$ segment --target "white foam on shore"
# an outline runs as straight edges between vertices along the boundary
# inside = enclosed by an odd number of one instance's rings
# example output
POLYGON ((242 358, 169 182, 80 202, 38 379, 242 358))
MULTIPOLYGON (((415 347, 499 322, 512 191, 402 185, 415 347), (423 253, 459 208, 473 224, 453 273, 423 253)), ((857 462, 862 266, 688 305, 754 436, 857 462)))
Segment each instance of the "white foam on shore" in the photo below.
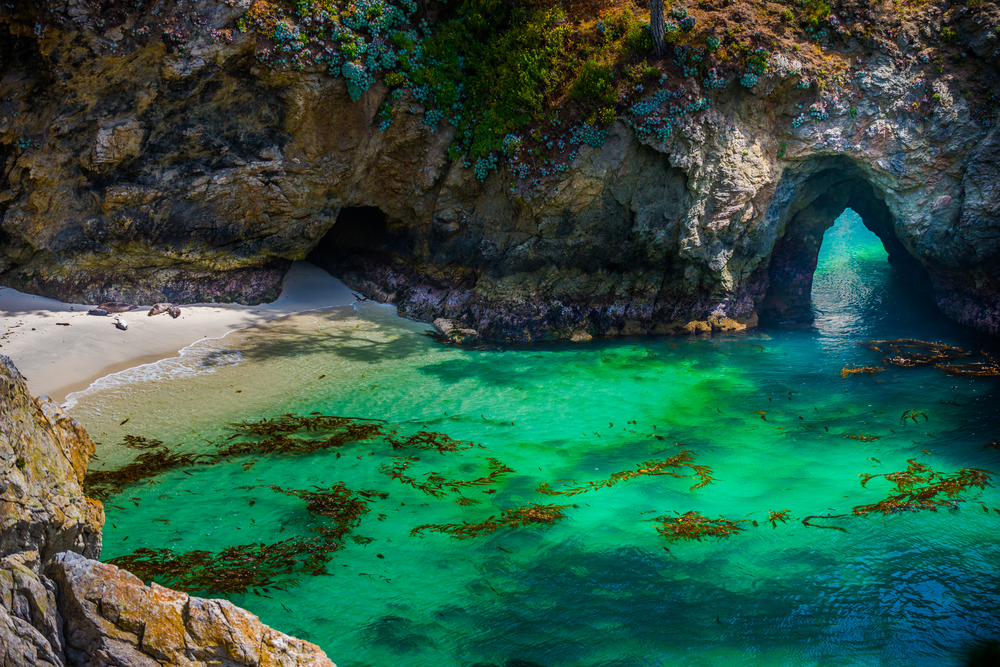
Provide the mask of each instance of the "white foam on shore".
POLYGON ((213 339, 203 339, 189 345, 179 351, 179 356, 167 358, 133 367, 104 376, 91 383, 86 389, 68 394, 61 407, 67 410, 73 408, 79 400, 88 395, 114 389, 125 385, 188 378, 215 372, 221 368, 237 365, 243 361, 243 354, 237 350, 226 349, 221 343, 224 337, 213 339))
MULTIPOLYGON (((250 325, 231 330, 216 338, 204 338, 194 342, 178 351, 178 356, 166 358, 133 367, 104 376, 92 382, 86 389, 68 394, 61 407, 69 411, 84 397, 125 386, 168 380, 184 379, 213 373, 222 368, 236 366, 245 359, 239 350, 228 349, 221 342, 232 334, 249 330, 285 317, 345 307, 341 305, 306 309, 281 315, 250 325)), ((396 307, 389 306, 394 317, 396 307)), ((355 306, 357 302, 352 302, 346 306, 355 306)))

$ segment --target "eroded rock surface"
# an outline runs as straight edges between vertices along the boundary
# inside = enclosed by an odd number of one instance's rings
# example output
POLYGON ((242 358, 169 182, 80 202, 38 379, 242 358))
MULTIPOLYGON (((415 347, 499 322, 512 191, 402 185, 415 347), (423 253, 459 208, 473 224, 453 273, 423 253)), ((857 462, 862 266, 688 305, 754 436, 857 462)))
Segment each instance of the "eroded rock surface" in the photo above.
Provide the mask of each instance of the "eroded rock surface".
POLYGON ((0 355, 0 667, 196 667, 200 666, 293 667, 334 667, 317 646, 282 634, 261 623, 256 616, 223 600, 205 600, 157 586, 146 587, 138 578, 115 566, 98 562, 104 516, 102 504, 85 498, 81 486, 95 445, 80 424, 45 396, 35 400, 28 395, 24 380, 8 358, 0 355))
POLYGON ((147 587, 135 576, 117 567, 92 560, 71 552, 56 555, 45 571, 60 589, 59 608, 63 618, 68 663, 93 667, 107 664, 164 666, 211 665, 239 665, 267 667, 330 667, 331 663, 317 646, 285 635, 262 624, 256 616, 224 600, 197 598, 156 585, 147 587))
MULTIPOLYGON (((217 32, 247 10, 249 2, 206 0, 197 5, 203 19, 178 50, 165 42, 131 43, 95 32, 96 10, 79 1, 51 10, 61 19, 36 36, 30 11, 0 19, 13 47, 0 82, 0 129, 4 132, 6 182, 0 184, 0 281, 23 290, 78 301, 266 300, 275 297, 288 262, 308 256, 369 295, 398 305, 402 314, 430 322, 442 318, 494 340, 739 329, 754 325, 761 311, 794 311, 798 304, 777 302, 806 288, 809 261, 795 265, 780 254, 832 221, 796 219, 817 214, 817 199, 877 211, 872 222, 897 264, 919 272, 945 314, 984 331, 1000 334, 1000 133, 976 121, 959 79, 950 70, 933 81, 933 110, 914 113, 924 86, 919 62, 847 44, 860 59, 849 96, 819 93, 817 119, 809 115, 794 54, 779 55, 751 90, 735 84, 722 91, 694 91, 714 99, 709 110, 686 117, 664 141, 616 120, 601 147, 583 147, 568 170, 535 183, 518 183, 503 169, 480 183, 471 169, 446 157, 454 129, 432 129, 417 115, 401 114, 385 132, 377 128, 376 111, 389 92, 377 83, 356 103, 349 100, 344 83, 312 65, 297 73, 260 67, 255 60, 256 35, 217 32), (767 295, 778 273, 793 281, 767 295), (31 147, 13 151, 16 137, 33 137, 31 147), (853 186, 861 184, 871 193, 858 201, 853 186)), ((989 77, 999 39, 991 27, 999 12, 988 6, 962 24, 961 36, 989 77)))

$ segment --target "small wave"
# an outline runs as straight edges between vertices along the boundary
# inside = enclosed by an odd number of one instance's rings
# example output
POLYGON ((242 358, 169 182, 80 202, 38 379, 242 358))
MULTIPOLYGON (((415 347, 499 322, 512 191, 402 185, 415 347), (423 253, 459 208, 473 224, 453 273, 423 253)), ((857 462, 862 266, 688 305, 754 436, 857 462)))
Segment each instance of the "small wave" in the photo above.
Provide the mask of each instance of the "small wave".
POLYGON ((219 369, 239 365, 245 358, 240 351, 228 348, 223 345, 223 338, 200 340, 180 350, 179 356, 168 358, 126 369, 100 378, 91 383, 86 389, 69 394, 62 405, 64 409, 71 409, 83 398, 91 394, 108 391, 127 385, 195 377, 215 372, 219 369))

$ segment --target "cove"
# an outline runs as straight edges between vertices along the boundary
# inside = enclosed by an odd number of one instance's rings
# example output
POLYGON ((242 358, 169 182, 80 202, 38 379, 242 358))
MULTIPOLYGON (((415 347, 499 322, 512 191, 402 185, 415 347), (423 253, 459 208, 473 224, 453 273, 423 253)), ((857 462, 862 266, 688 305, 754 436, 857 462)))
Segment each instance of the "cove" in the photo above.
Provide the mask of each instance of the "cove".
POLYGON ((270 624, 321 645, 340 667, 376 665, 636 666, 661 665, 954 665, 970 642, 999 632, 1000 583, 996 578, 1000 494, 991 486, 946 509, 853 516, 852 507, 879 502, 894 488, 883 476, 862 485, 860 476, 905 471, 910 458, 949 474, 963 468, 998 469, 997 378, 952 377, 929 366, 841 376, 842 368, 878 365, 881 356, 861 343, 870 339, 917 338, 991 352, 996 345, 945 320, 889 266, 880 242, 849 211, 826 233, 812 287, 812 323, 709 338, 641 338, 475 350, 441 346, 422 334, 425 326, 396 318, 391 309, 373 304, 300 314, 189 348, 183 357, 112 376, 74 398, 73 413, 100 444, 92 469, 116 467, 137 454, 121 443, 127 433, 161 440, 175 451, 204 452, 234 432, 229 423, 310 412, 384 420, 403 436, 431 430, 482 446, 452 452, 397 450, 366 441, 308 455, 236 457, 216 465, 175 470, 131 486, 107 500, 103 560, 150 548, 187 552, 306 536, 319 524, 300 499, 270 490, 269 486, 307 490, 342 482, 352 490, 377 490, 358 526, 320 573, 301 573, 294 584, 231 597, 270 624), (460 540, 429 530, 410 535, 418 525, 473 523, 529 503, 568 505, 561 521, 460 540), (571 496, 539 494, 538 487, 569 490, 684 451, 711 471, 712 482, 699 488, 692 468, 676 468, 679 475, 642 476, 571 496), (470 481, 488 474, 491 456, 513 470, 494 484, 434 498, 379 471, 413 455, 408 475, 470 481), (669 541, 657 531, 657 519, 691 512, 741 523, 742 531, 719 540, 669 541), (766 522, 770 513, 788 510, 789 521, 766 522))

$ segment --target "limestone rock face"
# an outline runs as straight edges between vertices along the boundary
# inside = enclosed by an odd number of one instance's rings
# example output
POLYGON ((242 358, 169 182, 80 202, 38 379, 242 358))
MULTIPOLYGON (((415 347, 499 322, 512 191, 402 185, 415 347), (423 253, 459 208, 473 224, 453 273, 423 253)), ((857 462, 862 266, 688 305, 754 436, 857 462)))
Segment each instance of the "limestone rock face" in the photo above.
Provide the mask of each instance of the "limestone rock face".
POLYGON ((23 378, 8 358, 0 355, 0 667, 189 667, 229 665, 235 667, 334 667, 317 646, 283 634, 262 624, 256 616, 225 601, 196 598, 158 586, 146 587, 138 578, 119 568, 92 560, 99 557, 104 516, 101 503, 85 498, 81 487, 95 445, 82 427, 47 397, 30 398, 23 378))
MULTIPOLYGON (((957 76, 946 71, 925 90, 936 99, 930 111, 912 112, 923 93, 920 65, 852 45, 865 67, 853 72, 851 97, 820 92, 806 100, 794 56, 778 54, 754 87, 691 91, 714 100, 707 111, 685 117, 665 141, 617 120, 600 148, 583 147, 568 170, 534 183, 519 182, 503 169, 480 183, 472 171, 446 157, 454 129, 431 129, 418 115, 398 114, 386 131, 378 130, 376 112, 389 91, 377 83, 356 103, 349 100, 344 83, 312 65, 297 73, 257 66, 255 36, 223 31, 250 3, 206 0, 197 4, 203 19, 179 50, 162 40, 107 49, 119 34, 98 35, 91 5, 74 1, 52 11, 63 20, 37 36, 29 13, 0 17, 15 56, 0 67, 0 136, 7 147, 18 137, 37 137, 29 149, 0 151, 7 176, 0 184, 0 281, 23 290, 78 301, 266 300, 275 297, 289 261, 309 257, 370 296, 397 304, 404 315, 430 322, 441 317, 492 340, 741 329, 754 326, 760 313, 794 313, 812 261, 788 255, 797 248, 810 254, 838 206, 865 207, 865 222, 881 236, 894 263, 916 276, 950 317, 985 331, 1000 334, 1000 129, 977 122, 957 76), (815 119, 801 106, 814 98, 829 118, 815 119)), ((987 69, 997 38, 986 22, 969 19, 960 36, 987 69)))

